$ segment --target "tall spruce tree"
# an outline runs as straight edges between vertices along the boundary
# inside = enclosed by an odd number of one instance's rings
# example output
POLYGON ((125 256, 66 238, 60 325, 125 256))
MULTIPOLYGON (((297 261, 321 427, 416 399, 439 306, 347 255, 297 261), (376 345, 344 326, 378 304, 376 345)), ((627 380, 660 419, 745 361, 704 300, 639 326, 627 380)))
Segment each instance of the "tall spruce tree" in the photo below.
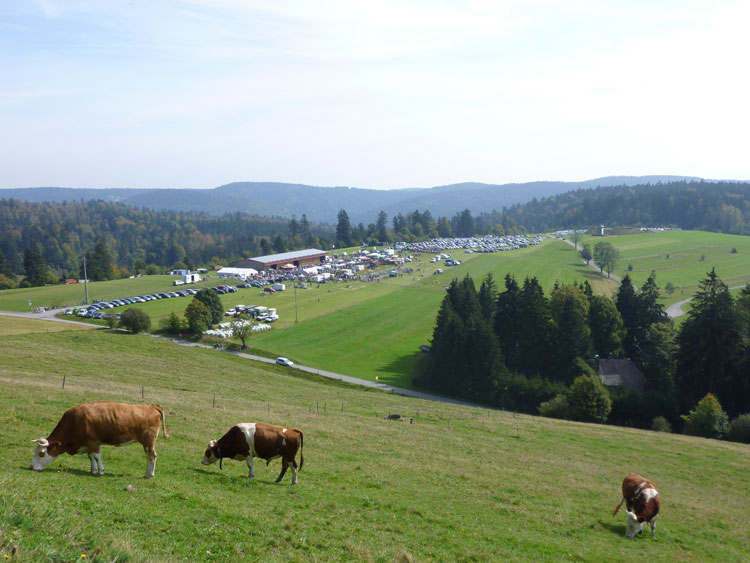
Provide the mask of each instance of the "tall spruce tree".
POLYGON ((592 294, 589 298, 589 305, 588 319, 594 351, 599 356, 605 358, 617 356, 622 352, 622 339, 624 331, 622 318, 614 302, 609 298, 592 294))
POLYGON ((530 377, 538 376, 552 379, 551 368, 554 364, 554 345, 552 337, 552 321, 549 300, 545 297, 543 289, 536 277, 524 279, 519 302, 519 313, 520 319, 517 364, 520 372, 530 377))
POLYGON ((494 319, 494 328, 499 340, 500 346, 505 357, 506 365, 512 370, 519 370, 518 360, 520 337, 521 316, 520 301, 520 289, 514 277, 509 272, 505 277, 505 290, 498 294, 494 319))
POLYGON ((683 408, 689 408, 709 392, 715 394, 731 416, 747 411, 749 382, 750 375, 743 370, 746 365, 744 355, 741 318, 726 285, 712 269, 706 278, 700 282, 690 310, 679 331, 676 381, 683 408))
POLYGON ((574 365, 575 359, 589 360, 593 356, 590 329, 588 323, 589 302, 582 290, 572 286, 562 286, 552 293, 550 300, 550 310, 553 321, 553 340, 556 348, 555 353, 557 370, 552 376, 571 384, 574 378, 579 375, 574 365))
POLYGON ((25 249, 23 262, 26 280, 31 286, 39 286, 43 285, 49 281, 50 276, 45 259, 39 250, 30 247, 25 249))
POLYGON ((338 220, 336 230, 337 247, 348 247, 352 246, 352 230, 350 220, 348 214, 344 209, 340 209, 337 218, 338 220))

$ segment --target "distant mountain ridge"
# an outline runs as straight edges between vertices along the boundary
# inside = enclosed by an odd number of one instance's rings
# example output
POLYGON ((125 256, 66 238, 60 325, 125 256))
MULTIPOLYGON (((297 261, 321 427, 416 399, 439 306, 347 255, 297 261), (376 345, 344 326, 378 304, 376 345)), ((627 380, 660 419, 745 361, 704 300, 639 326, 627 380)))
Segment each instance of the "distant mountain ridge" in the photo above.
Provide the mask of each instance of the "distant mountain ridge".
POLYGON ((148 209, 200 212, 216 215, 239 212, 259 216, 298 218, 306 214, 309 221, 335 224, 339 209, 345 209, 352 223, 373 223, 382 209, 390 218, 399 213, 428 210, 435 216, 451 216, 467 208, 474 214, 495 210, 578 189, 613 186, 626 186, 702 180, 696 177, 680 176, 647 176, 612 176, 578 182, 542 181, 524 183, 490 184, 470 182, 426 188, 379 190, 350 187, 322 187, 300 184, 269 182, 236 182, 210 189, 67 188, 53 187, 0 189, 0 199, 12 198, 34 202, 52 202, 98 200, 111 201, 148 209))

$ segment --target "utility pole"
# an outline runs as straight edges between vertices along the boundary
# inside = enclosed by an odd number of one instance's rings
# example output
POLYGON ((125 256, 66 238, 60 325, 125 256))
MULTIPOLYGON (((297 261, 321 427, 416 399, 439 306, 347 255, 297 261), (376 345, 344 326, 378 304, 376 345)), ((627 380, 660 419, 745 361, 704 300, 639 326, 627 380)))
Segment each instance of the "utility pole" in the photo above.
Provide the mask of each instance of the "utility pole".
POLYGON ((89 305, 88 304, 88 300, 87 279, 86 258, 85 251, 83 254, 84 281, 85 293, 85 304, 89 305))
POLYGON ((299 323, 298 322, 298 317, 297 296, 297 290, 296 292, 298 280, 295 279, 294 284, 294 289, 295 309, 295 324, 299 323))

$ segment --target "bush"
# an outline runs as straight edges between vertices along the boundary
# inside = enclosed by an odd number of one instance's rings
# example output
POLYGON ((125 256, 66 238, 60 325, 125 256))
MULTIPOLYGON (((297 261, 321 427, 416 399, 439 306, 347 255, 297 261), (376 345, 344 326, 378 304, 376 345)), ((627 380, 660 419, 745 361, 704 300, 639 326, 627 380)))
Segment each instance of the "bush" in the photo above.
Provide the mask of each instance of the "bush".
POLYGON ((668 420, 662 416, 658 416, 653 419, 652 426, 652 430, 659 432, 663 432, 670 433, 672 432, 672 428, 668 420))
POLYGON ((717 397, 709 392, 704 398, 700 400, 695 410, 691 411, 688 415, 682 415, 686 425, 683 430, 684 434, 709 438, 722 439, 727 433, 729 428, 728 417, 723 410, 717 397))
POLYGON ((197 292, 194 297, 193 300, 201 301, 207 308, 211 315, 211 324, 219 323, 223 319, 224 311, 219 295, 213 290, 204 288, 197 292))
POLYGON ((729 428, 728 437, 729 440, 737 442, 750 443, 750 412, 739 416, 732 421, 729 428))
POLYGON ((168 333, 172 334, 176 334, 181 332, 185 328, 186 324, 175 312, 171 312, 167 318, 160 321, 160 325, 163 330, 168 333))
POLYGON ((206 306, 201 300, 193 299, 187 307, 185 311, 185 316, 190 330, 197 334, 201 334, 212 326, 212 317, 210 312, 206 306))
POLYGON ((145 332, 151 327, 151 320, 148 314, 141 309, 137 308, 128 308, 121 314, 120 323, 119 321, 120 326, 134 333, 145 332))
POLYGON ((545 417, 563 419, 570 418, 570 409, 567 395, 563 394, 559 394, 548 401, 541 403, 538 409, 540 415, 545 417))
POLYGON ((588 422, 605 422, 611 409, 612 403, 609 393, 602 383, 599 377, 595 375, 583 375, 576 378, 570 388, 569 401, 571 412, 573 419, 588 422))
POLYGON ((541 403, 549 400, 559 394, 565 394, 568 390, 563 383, 539 377, 528 377, 518 374, 509 374, 500 379, 498 394, 496 404, 505 410, 536 414, 541 403))

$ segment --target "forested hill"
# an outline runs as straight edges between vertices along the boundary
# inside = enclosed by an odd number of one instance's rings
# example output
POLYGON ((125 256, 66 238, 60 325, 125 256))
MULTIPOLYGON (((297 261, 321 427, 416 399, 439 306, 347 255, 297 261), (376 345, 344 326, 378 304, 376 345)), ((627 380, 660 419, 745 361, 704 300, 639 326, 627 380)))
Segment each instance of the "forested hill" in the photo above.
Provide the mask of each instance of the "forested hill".
POLYGON ((497 185, 471 182, 420 189, 399 189, 381 190, 340 187, 320 187, 298 184, 263 182, 237 182, 211 189, 109 189, 29 188, 0 190, 0 197, 39 202, 56 202, 90 200, 104 200, 153 209, 189 212, 203 212, 216 215, 238 212, 259 216, 300 217, 305 213, 309 221, 335 224, 338 210, 346 209, 352 222, 366 224, 374 219, 382 209, 389 217, 415 210, 430 210, 434 216, 453 216, 457 211, 468 209, 474 214, 490 210, 498 210, 536 198, 546 197, 571 190, 601 186, 642 184, 696 179, 676 176, 658 176, 630 177, 619 176, 576 182, 534 182, 497 185))
POLYGON ((590 189, 581 189, 530 201, 522 205, 515 205, 501 212, 486 213, 482 217, 483 221, 508 225, 532 232, 542 232, 550 230, 589 227, 602 224, 608 227, 631 226, 671 226, 686 229, 711 231, 745 235, 750 234, 750 182, 727 182, 681 181, 651 185, 601 187, 590 189))
POLYGON ((111 202, 97 201, 54 203, 24 202, 12 199, 0 199, 0 256, 7 260, 10 272, 24 272, 23 259, 26 249, 37 249, 48 265, 61 277, 78 277, 82 251, 91 249, 100 239, 108 247, 113 263, 132 272, 142 270, 148 263, 167 267, 179 262, 204 265, 255 254, 269 254, 273 244, 283 250, 288 243, 311 246, 319 242, 318 234, 330 235, 330 229, 302 221, 297 222, 297 231, 290 241, 290 223, 286 219, 249 216, 237 213, 217 217, 207 214, 149 210, 111 202))

